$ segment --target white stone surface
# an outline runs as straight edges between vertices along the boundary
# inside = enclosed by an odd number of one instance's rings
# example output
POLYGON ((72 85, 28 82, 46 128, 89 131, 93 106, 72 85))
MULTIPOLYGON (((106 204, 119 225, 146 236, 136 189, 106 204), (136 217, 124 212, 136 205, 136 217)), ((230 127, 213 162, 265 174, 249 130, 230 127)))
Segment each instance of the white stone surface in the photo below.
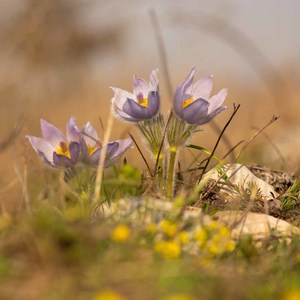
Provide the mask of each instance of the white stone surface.
POLYGON ((244 236, 251 235, 255 239, 260 239, 267 238, 272 236, 281 237, 289 237, 295 234, 300 234, 300 229, 283 220, 274 217, 269 215, 249 212, 237 211, 219 211, 214 216, 218 221, 231 228, 232 232, 232 237, 237 238, 244 236))

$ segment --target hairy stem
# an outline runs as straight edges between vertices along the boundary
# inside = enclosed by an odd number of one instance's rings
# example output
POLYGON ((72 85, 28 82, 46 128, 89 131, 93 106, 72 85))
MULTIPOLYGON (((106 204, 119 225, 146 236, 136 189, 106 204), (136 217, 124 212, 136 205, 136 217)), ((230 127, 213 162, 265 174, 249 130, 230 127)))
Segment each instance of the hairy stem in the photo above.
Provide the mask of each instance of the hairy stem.
POLYGON ((169 164, 168 168, 167 181, 167 198, 173 198, 174 187, 175 183, 175 167, 176 159, 178 148, 176 147, 171 147, 170 150, 169 164))

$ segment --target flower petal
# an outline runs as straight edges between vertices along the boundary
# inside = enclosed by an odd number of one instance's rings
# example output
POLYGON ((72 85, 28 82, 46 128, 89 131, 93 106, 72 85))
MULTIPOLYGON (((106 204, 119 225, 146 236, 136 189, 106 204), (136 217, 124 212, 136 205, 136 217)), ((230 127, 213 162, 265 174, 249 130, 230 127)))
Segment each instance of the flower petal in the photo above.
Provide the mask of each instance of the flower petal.
POLYGON ((192 103, 184 108, 183 110, 182 119, 184 119, 187 123, 194 124, 198 124, 198 121, 206 117, 208 112, 209 104, 206 100, 202 99, 197 99, 192 103))
MULTIPOLYGON (((133 118, 137 119, 138 120, 143 120, 152 118, 154 115, 153 116, 153 111, 155 111, 155 107, 152 108, 154 108, 153 110, 148 108, 149 107, 144 107, 138 104, 133 100, 128 98, 123 107, 123 112, 124 112, 133 118)), ((153 101, 153 99, 150 100, 153 101)))
POLYGON ((223 102, 224 102, 227 95, 227 89, 223 89, 219 91, 219 93, 210 98, 209 101, 210 106, 209 107, 209 114, 211 113, 218 108, 222 106, 223 102))
POLYGON ((60 130, 53 125, 49 123, 42 119, 41 118, 40 124, 41 122, 41 129, 43 138, 49 142, 54 148, 57 148, 61 142, 67 142, 66 137, 60 130))
POLYGON ((158 91, 158 84, 159 86, 158 79, 158 69, 153 70, 150 74, 149 85, 149 90, 152 91, 152 90, 154 91, 158 91))
POLYGON ((146 98, 149 92, 149 88, 148 83, 144 80, 135 76, 134 75, 133 82, 133 92, 136 96, 141 95, 142 95, 142 97, 146 98))
POLYGON ((130 138, 126 138, 128 139, 117 140, 114 142, 118 143, 118 148, 116 152, 111 157, 111 159, 115 159, 117 158, 124 153, 127 149, 131 147, 132 143, 132 139, 130 138))
POLYGON ((71 142, 69 146, 69 150, 71 158, 72 163, 75 164, 77 163, 80 157, 80 152, 81 148, 79 143, 75 142, 71 142))
POLYGON ((115 118, 116 118, 122 121, 135 122, 139 121, 139 120, 132 117, 125 113, 121 110, 117 108, 112 106, 112 112, 115 118))
POLYGON ((179 117, 182 117, 183 107, 182 109, 182 104, 184 100, 188 98, 187 95, 187 91, 191 86, 193 82, 195 71, 195 66, 190 72, 186 78, 177 88, 175 93, 173 106, 176 113, 179 117))
POLYGON ((226 106, 222 106, 220 107, 219 107, 211 113, 209 114, 205 117, 199 119, 198 122, 196 122, 197 125, 201 125, 205 124, 209 122, 217 115, 223 111, 227 109, 227 107, 226 106))
POLYGON ((101 142, 98 137, 98 135, 96 131, 89 121, 83 128, 82 130, 82 134, 83 138, 87 145, 90 145, 94 147, 99 142, 101 142))
POLYGON ((128 98, 130 98, 136 101, 137 102, 136 96, 133 94, 121 89, 112 87, 110 88, 113 90, 114 94, 112 101, 112 104, 119 108, 120 109, 122 109, 123 105, 124 105, 128 98))
POLYGON ((151 91, 148 95, 148 110, 149 114, 153 117, 154 116, 158 113, 160 106, 160 100, 159 93, 154 91, 151 91))
POLYGON ((201 98, 207 100, 209 99, 213 86, 213 77, 211 76, 207 77, 203 77, 197 81, 191 86, 187 89, 187 93, 191 95, 194 99, 198 99, 201 98))
POLYGON ((53 153, 55 150, 55 148, 46 140, 45 139, 33 136, 27 136, 27 137, 33 148, 42 158, 45 162, 51 165, 53 165, 53 153))
POLYGON ((53 154, 53 162, 56 167, 71 168, 74 164, 71 159, 64 155, 58 154, 55 151, 53 154))
POLYGON ((66 129, 66 135, 67 139, 69 142, 74 141, 79 143, 80 139, 80 131, 77 125, 75 117, 71 117, 67 124, 66 129))
MULTIPOLYGON (((89 159, 89 164, 96 167, 98 165, 99 161, 102 151, 102 147, 98 149, 92 154, 92 155, 89 159)), ((109 158, 107 157, 112 157, 116 151, 117 151, 119 146, 118 143, 114 142, 110 142, 112 143, 108 143, 107 148, 107 156, 106 160, 109 158)), ((105 162, 105 167, 107 163, 108 162, 105 162)))

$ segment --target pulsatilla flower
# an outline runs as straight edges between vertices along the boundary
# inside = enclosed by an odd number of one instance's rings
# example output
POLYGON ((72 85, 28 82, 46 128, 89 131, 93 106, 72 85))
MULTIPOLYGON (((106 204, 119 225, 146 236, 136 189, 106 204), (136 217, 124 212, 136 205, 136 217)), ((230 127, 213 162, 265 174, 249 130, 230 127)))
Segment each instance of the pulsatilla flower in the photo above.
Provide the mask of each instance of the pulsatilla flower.
POLYGON ((202 78, 194 83, 193 83, 195 71, 195 68, 193 68, 184 81, 177 87, 174 99, 174 110, 177 116, 185 121, 190 124, 201 125, 205 124, 212 120, 215 116, 227 108, 223 103, 227 95, 227 89, 223 89, 216 95, 210 98, 211 93, 213 85, 213 80, 212 76, 202 78))
POLYGON ((112 87, 114 94, 112 101, 112 109, 115 117, 125 121, 133 122, 137 122, 147 120, 152 118, 158 113, 160 105, 159 87, 158 86, 157 70, 153 70, 150 75, 149 83, 142 79, 134 77, 133 82, 133 93, 131 93, 121 89, 112 87))
MULTIPOLYGON (((81 135, 80 146, 81 144, 81 158, 84 163, 97 168, 99 161, 102 151, 102 143, 98 136, 97 132, 93 127, 89 121, 83 128, 80 133, 81 135)), ((128 139, 118 140, 111 142, 107 143, 107 156, 105 162, 105 167, 107 167, 124 153, 132 144, 132 141, 129 137, 128 139)))
POLYGON ((69 168, 73 166, 77 163, 80 158, 80 137, 78 133, 76 122, 74 117, 72 117, 67 124, 66 129, 66 135, 53 125, 43 120, 40 122, 42 134, 42 138, 33 136, 27 136, 32 146, 36 152, 40 155, 44 162, 53 167, 60 167, 69 168))

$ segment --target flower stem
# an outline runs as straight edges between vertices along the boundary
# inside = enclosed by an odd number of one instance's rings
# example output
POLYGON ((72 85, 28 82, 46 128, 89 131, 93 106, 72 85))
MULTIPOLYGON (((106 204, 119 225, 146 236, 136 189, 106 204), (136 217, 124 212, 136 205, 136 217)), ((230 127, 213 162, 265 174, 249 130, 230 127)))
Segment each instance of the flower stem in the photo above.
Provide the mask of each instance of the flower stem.
POLYGON ((176 159, 178 148, 176 147, 170 147, 170 153, 168 170, 167 179, 167 193, 166 197, 171 199, 173 196, 174 189, 175 183, 175 167, 176 159))
POLYGON ((157 170, 155 175, 156 179, 155 179, 157 187, 158 187, 161 192, 164 190, 164 186, 163 169, 163 156, 160 152, 160 155, 157 162, 157 170))

